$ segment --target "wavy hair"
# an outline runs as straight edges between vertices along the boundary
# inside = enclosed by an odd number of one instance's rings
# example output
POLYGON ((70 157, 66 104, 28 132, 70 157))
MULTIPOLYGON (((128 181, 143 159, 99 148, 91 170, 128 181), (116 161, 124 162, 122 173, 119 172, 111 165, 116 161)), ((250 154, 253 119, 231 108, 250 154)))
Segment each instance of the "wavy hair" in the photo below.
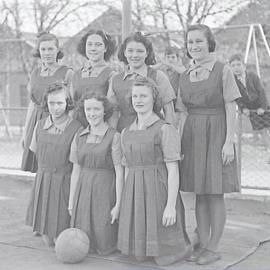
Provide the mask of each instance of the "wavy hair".
POLYGON ((215 51, 216 46, 216 42, 213 34, 211 30, 207 25, 201 24, 197 24, 189 26, 185 35, 185 40, 186 40, 185 44, 187 55, 190 58, 192 58, 188 51, 187 46, 187 41, 188 33, 192 31, 196 31, 197 30, 203 32, 204 35, 207 40, 208 45, 208 49, 210 53, 215 51))
POLYGON ((145 60, 145 64, 148 65, 152 65, 156 64, 156 61, 154 52, 153 47, 151 41, 146 38, 141 32, 135 32, 127 37, 123 42, 120 47, 118 53, 118 58, 120 62, 125 62, 123 63, 128 64, 127 57, 126 59, 125 52, 126 48, 128 43, 132 42, 132 41, 143 44, 146 50, 147 54, 147 56, 145 60))
POLYGON ((111 56, 115 53, 116 49, 116 43, 114 39, 108 34, 103 31, 104 30, 90 29, 81 39, 77 47, 77 51, 83 56, 87 58, 86 53, 86 43, 89 36, 94 35, 99 35, 102 39, 106 49, 106 51, 104 54, 104 60, 107 61, 109 60, 111 56))
MULTIPOLYGON (((132 85, 132 89, 137 86, 145 86, 151 90, 152 91, 153 101, 153 110, 159 117, 164 118, 161 114, 160 112, 162 108, 162 101, 158 87, 156 83, 150 78, 145 77, 140 75, 137 75, 134 80, 132 85)), ((129 101, 132 107, 132 92, 130 98, 129 96, 129 101)))
POLYGON ((35 57, 41 58, 39 49, 40 47, 41 42, 46 41, 55 41, 55 44, 56 46, 59 50, 56 57, 56 61, 63 58, 64 57, 64 53, 60 49, 59 45, 59 41, 57 37, 54 35, 48 32, 42 32, 37 35, 37 41, 33 54, 34 58, 35 57))
POLYGON ((86 91, 82 96, 78 102, 77 106, 77 110, 81 112, 86 119, 84 108, 84 101, 90 99, 95 99, 101 102, 102 102, 104 109, 104 121, 106 121, 112 116, 113 112, 113 106, 106 96, 105 96, 100 93, 91 91, 92 92, 86 91))
POLYGON ((44 93, 41 105, 44 111, 49 112, 48 105, 48 97, 50 94, 62 91, 65 91, 66 95, 66 113, 73 109, 74 107, 71 97, 68 95, 67 84, 64 82, 62 82, 58 81, 60 82, 55 82, 49 85, 44 93))

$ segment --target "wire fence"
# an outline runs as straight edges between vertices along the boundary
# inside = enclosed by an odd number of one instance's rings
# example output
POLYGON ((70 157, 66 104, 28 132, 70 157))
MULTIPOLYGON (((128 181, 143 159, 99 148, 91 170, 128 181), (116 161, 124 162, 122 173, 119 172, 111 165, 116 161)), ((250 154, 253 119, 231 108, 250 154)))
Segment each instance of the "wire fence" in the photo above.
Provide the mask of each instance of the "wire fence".
MULTIPOLYGON (((266 189, 270 190, 270 129, 266 128, 257 130, 254 130, 250 120, 251 116, 247 116, 243 114, 239 114, 237 124, 237 155, 239 167, 239 174, 241 178, 241 185, 246 188, 261 189, 266 189)), ((23 149, 22 148, 21 141, 27 108, 0 108, 0 168, 20 169, 22 153, 23 149), (6 122, 4 119, 5 116, 6 122)), ((264 121, 266 127, 270 122, 270 111, 265 112, 264 116, 259 118, 260 122, 264 121)))

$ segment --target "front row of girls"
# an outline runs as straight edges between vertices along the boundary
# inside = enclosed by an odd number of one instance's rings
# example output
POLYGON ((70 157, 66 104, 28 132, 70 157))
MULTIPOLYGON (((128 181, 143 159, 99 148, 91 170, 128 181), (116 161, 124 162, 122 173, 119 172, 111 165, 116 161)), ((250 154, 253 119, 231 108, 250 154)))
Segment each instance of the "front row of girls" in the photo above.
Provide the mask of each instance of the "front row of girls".
POLYGON ((32 220, 28 223, 33 229, 41 234, 46 245, 51 246, 61 231, 71 226, 81 229, 87 233, 91 244, 90 251, 103 255, 107 255, 119 249, 123 254, 132 255, 141 261, 153 256, 158 265, 165 265, 173 263, 183 258, 186 251, 186 237, 184 225, 184 213, 179 191, 179 173, 178 162, 180 158, 180 144, 179 137, 175 128, 160 118, 160 104, 161 100, 155 83, 150 79, 142 77, 137 77, 133 84, 130 102, 136 113, 135 120, 120 133, 108 125, 107 120, 113 113, 113 107, 106 97, 97 93, 87 93, 82 96, 79 103, 89 124, 86 128, 82 127, 77 120, 72 120, 68 115, 70 105, 65 86, 60 83, 50 85, 44 98, 44 106, 49 110, 49 116, 37 123, 30 148, 37 155, 38 169, 36 176, 35 191, 31 199, 34 203, 32 220), (119 229, 117 222, 119 218, 119 229))
MULTIPOLYGON (((88 125, 78 131, 79 125, 74 119, 69 125, 60 126, 61 132, 52 135, 47 126, 59 130, 59 126, 54 115, 58 110, 50 110, 49 98, 54 99, 57 94, 49 93, 47 100, 50 116, 39 122, 33 140, 37 142, 36 151, 39 165, 32 201, 34 201, 32 224, 35 230, 53 240, 63 228, 57 228, 61 222, 55 220, 67 218, 67 225, 70 212, 71 216, 71 225, 86 230, 92 244, 92 249, 101 254, 107 254, 117 248, 124 254, 133 255, 140 261, 151 255, 159 265, 170 264, 182 258, 189 241, 186 235, 183 206, 179 191, 179 179, 180 141, 179 136, 171 124, 174 120, 173 102, 175 94, 167 78, 162 72, 148 67, 155 62, 152 44, 138 32, 127 37, 119 51, 119 59, 127 64, 127 70, 111 77, 107 95, 114 107, 112 111, 106 98, 95 91, 90 91, 84 86, 81 90, 81 105, 84 109, 84 117, 88 125), (57 206, 66 208, 61 212, 56 206, 50 208, 51 192, 59 192, 59 198, 67 196, 57 206), (115 233, 116 229, 115 221, 120 213, 118 240, 115 233), (51 154, 49 147, 69 150, 51 154), (69 178, 70 190, 64 188, 64 177, 69 178), (76 134, 71 132, 71 124, 78 125, 76 134), (161 120, 160 113, 163 108, 165 120, 161 120), (108 123, 121 132, 121 140, 118 133, 108 123), (59 136, 69 136, 64 140, 58 140, 59 136), (56 166, 60 160, 68 163, 56 166), (53 181, 55 188, 50 192, 53 181), (123 177, 122 163, 125 168, 123 177), (73 167, 72 173, 68 168, 73 167), (60 146, 53 145, 52 141, 60 146)), ((202 264, 208 264, 221 258, 218 248, 225 224, 226 216, 224 193, 239 191, 239 185, 234 146, 234 134, 236 111, 236 100, 240 95, 231 70, 211 56, 215 49, 215 40, 210 29, 204 25, 196 25, 189 28, 186 35, 188 56, 191 58, 192 66, 181 75, 176 107, 178 111, 187 111, 188 115, 184 127, 182 141, 182 160, 180 164, 180 190, 196 193, 196 203, 195 212, 197 224, 198 240, 187 260, 202 264)), ((94 61, 99 46, 103 48, 104 55, 107 50, 106 39, 96 32, 85 39, 85 43, 90 46, 86 56, 94 61)), ((91 78, 94 85, 92 89, 96 89, 102 80, 91 78)), ((64 119, 69 119, 65 109, 62 115, 64 119)), ((67 97, 60 90, 65 105, 67 97)), ((93 74, 98 71, 93 68, 93 74)))

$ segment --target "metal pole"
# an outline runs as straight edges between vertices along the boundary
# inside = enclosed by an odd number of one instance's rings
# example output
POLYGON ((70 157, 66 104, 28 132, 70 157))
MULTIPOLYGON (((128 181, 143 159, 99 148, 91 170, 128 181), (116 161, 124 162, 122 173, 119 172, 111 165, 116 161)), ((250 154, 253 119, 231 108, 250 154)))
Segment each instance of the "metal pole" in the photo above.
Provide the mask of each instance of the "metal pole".
POLYGON ((253 39, 253 44, 255 56, 256 68, 257 73, 259 77, 261 77, 260 74, 260 69, 259 65, 258 54, 256 40, 256 36, 255 32, 256 32, 254 28, 252 37, 253 39))
POLYGON ((261 24, 258 25, 262 38, 264 43, 269 56, 270 56, 270 49, 264 33, 263 29, 261 24))
POLYGON ((132 15, 131 10, 131 0, 122 0, 122 41, 130 34, 131 30, 131 19, 132 15))
POLYGON ((249 52, 251 44, 251 41, 253 29, 253 25, 250 25, 248 39, 247 38, 247 43, 245 55, 244 62, 246 65, 248 58, 249 52))
POLYGON ((240 180, 240 184, 242 179, 241 180, 242 174, 241 176, 242 164, 242 123, 243 119, 242 118, 242 114, 239 110, 238 112, 238 124, 237 141, 237 149, 238 167, 238 176, 240 180))

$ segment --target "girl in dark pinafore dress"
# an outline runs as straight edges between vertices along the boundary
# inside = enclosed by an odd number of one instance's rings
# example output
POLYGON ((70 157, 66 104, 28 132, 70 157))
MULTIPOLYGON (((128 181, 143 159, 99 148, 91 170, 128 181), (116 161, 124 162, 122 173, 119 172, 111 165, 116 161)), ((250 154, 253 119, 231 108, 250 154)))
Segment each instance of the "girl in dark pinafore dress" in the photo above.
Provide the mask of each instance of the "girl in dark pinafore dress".
POLYGON ((32 226, 33 230, 41 234, 46 245, 50 246, 54 244, 54 239, 64 230, 70 227, 70 216, 68 210, 70 179, 72 168, 72 164, 69 160, 69 155, 71 143, 75 134, 82 125, 68 116, 68 112, 71 108, 71 101, 68 96, 66 87, 61 83, 56 83, 50 85, 44 97, 44 111, 49 110, 49 116, 39 121, 36 126, 34 131, 30 149, 35 153, 37 158, 38 168, 35 180, 35 186, 33 196, 30 200, 30 207, 33 211, 32 221, 28 215, 28 225, 32 226))
POLYGON ((182 191, 193 192, 196 194, 196 204, 195 211, 199 238, 199 242, 194 248, 194 253, 186 260, 195 261, 199 264, 207 264, 218 260, 222 257, 218 251, 218 245, 223 232, 226 218, 226 212, 224 200, 224 193, 237 192, 240 190, 240 184, 237 175, 237 166, 234 145, 234 141, 236 110, 236 104, 235 100, 240 96, 233 74, 229 67, 215 60, 211 54, 215 48, 215 41, 211 31, 206 25, 194 25, 189 28, 187 32, 187 46, 188 56, 193 59, 191 67, 181 75, 179 95, 177 105, 180 111, 182 102, 187 109, 188 115, 184 127, 182 139, 182 149, 183 159, 181 162, 181 183, 180 188, 182 191))
POLYGON ((122 156, 121 151, 120 134, 114 129, 109 126, 106 121, 108 117, 112 114, 112 106, 108 101, 106 97, 98 93, 85 93, 82 97, 80 104, 85 113, 89 126, 79 131, 72 142, 70 160, 73 164, 73 170, 71 178, 71 184, 69 204, 69 209, 72 216, 70 226, 81 229, 86 232, 90 240, 90 252, 96 252, 101 255, 107 255, 113 252, 117 249, 117 232, 118 228, 116 220, 118 219, 119 214, 123 183, 123 169, 121 163, 122 156))
MULTIPOLYGON (((77 49, 79 53, 83 56, 88 60, 83 68, 75 72, 72 79, 71 90, 72 96, 75 103, 79 102, 82 95, 87 92, 97 92, 105 96, 106 96, 108 91, 109 85, 109 81, 113 73, 113 69, 106 63, 108 61, 115 51, 115 43, 111 36, 107 34, 102 30, 95 30, 91 29, 82 37, 79 44, 77 49)), ((74 112, 74 118, 78 120, 86 127, 89 125, 83 113, 79 110, 74 112)))
POLYGON ((179 136, 175 128, 161 119, 155 112, 159 113, 159 100, 157 88, 152 80, 145 78, 136 78, 132 90, 132 105, 137 114, 137 119, 128 127, 123 130, 121 136, 123 155, 123 163, 125 166, 125 183, 122 198, 119 226, 118 241, 118 247, 123 254, 131 255, 135 256, 138 260, 143 260, 149 257, 154 257, 156 263, 160 265, 167 265, 175 262, 183 258, 186 251, 185 237, 184 216, 179 190, 179 179, 178 162, 180 158, 180 147, 179 136))
POLYGON ((22 158, 21 169, 25 171, 36 172, 37 168, 37 163, 33 152, 29 148, 32 139, 33 131, 37 121, 48 116, 48 112, 45 112, 41 104, 44 93, 49 85, 57 81, 65 81, 69 87, 71 79, 73 73, 71 69, 66 66, 60 65, 58 64, 58 60, 62 58, 64 54, 60 51, 58 39, 53 35, 49 33, 42 33, 39 37, 37 42, 36 51, 34 54, 35 57, 39 57, 41 60, 41 67, 39 67, 32 72, 29 84, 29 90, 31 99, 29 105, 25 123, 24 132, 22 140, 24 150, 22 158))
POLYGON ((175 119, 173 101, 176 97, 176 96, 167 76, 162 71, 153 69, 150 65, 154 65, 156 62, 152 44, 147 38, 140 33, 137 32, 132 34, 126 38, 120 48, 118 55, 119 61, 120 61, 127 65, 126 70, 113 76, 110 82, 110 87, 108 91, 108 98, 115 106, 115 110, 113 115, 108 122, 120 132, 134 121, 136 117, 136 113, 131 105, 130 107, 129 100, 131 96, 131 89, 133 81, 137 76, 141 76, 151 78, 158 86, 158 90, 162 101, 159 110, 163 109, 166 121, 170 123, 174 124, 175 119))

